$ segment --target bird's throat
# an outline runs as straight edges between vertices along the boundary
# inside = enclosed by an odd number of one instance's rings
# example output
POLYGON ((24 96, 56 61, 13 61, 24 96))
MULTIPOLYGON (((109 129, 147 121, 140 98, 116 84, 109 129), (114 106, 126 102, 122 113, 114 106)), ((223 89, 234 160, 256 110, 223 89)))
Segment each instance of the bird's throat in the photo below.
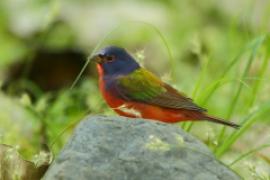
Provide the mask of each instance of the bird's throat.
POLYGON ((100 78, 103 78, 104 72, 102 66, 99 64, 97 64, 97 68, 98 74, 100 78))

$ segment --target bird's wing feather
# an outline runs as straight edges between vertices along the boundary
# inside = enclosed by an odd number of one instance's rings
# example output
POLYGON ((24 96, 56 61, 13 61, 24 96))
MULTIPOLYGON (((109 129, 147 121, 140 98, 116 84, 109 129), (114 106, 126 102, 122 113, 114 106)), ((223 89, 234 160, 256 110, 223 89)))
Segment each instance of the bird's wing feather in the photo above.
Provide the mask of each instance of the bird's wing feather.
POLYGON ((193 103, 191 99, 185 96, 169 85, 161 81, 160 79, 150 72, 142 68, 140 68, 128 75, 118 77, 116 81, 116 86, 117 94, 122 98, 126 100, 133 101, 137 101, 146 103, 163 107, 177 109, 184 109, 200 111, 202 112, 206 110, 193 103))

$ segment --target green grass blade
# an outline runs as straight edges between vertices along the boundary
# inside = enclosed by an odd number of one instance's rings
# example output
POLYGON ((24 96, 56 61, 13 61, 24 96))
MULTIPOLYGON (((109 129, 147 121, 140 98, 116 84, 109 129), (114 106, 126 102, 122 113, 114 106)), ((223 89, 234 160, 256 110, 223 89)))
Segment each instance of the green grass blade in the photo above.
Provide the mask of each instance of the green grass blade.
MULTIPOLYGON (((229 64, 225 69, 218 80, 211 85, 206 91, 208 93, 204 93, 203 97, 200 97, 199 100, 199 104, 203 106, 204 106, 211 97, 216 91, 216 90, 222 86, 223 86, 224 80, 227 75, 230 71, 236 64, 240 59, 243 54, 250 49, 253 50, 252 56, 254 54, 254 58, 253 56, 250 57, 248 66, 246 68, 245 72, 242 77, 244 78, 245 77, 256 54, 258 48, 263 42, 265 38, 265 36, 260 36, 246 46, 243 50, 239 52, 236 56, 229 64), (253 51, 256 50, 255 52, 253 51)), ((236 102, 241 91, 243 86, 243 82, 242 84, 239 84, 239 88, 237 93, 231 104, 236 102)), ((190 131, 193 123, 192 122, 190 123, 185 123, 184 126, 183 126, 186 131, 190 131)), ((231 107, 227 116, 227 119, 230 119, 229 118, 233 112, 234 106, 229 106, 231 107)), ((224 132, 225 134, 225 129, 226 127, 225 126, 221 133, 221 136, 219 137, 223 137, 224 132)))
POLYGON ((270 147, 270 144, 266 144, 262 145, 254 149, 250 150, 247 152, 241 155, 229 164, 230 167, 234 165, 243 159, 257 152, 266 148, 270 147))
MULTIPOLYGON (((263 57, 263 61, 261 67, 261 68, 258 73, 258 78, 261 79, 266 76, 265 75, 269 62, 270 50, 270 45, 268 45, 264 51, 265 56, 263 57)), ((252 107, 255 101, 259 90, 260 90, 262 83, 263 82, 259 80, 257 81, 256 81, 253 89, 252 94, 250 97, 250 99, 248 105, 250 107, 252 107)), ((269 36, 268 39, 269 41, 269 36)))
MULTIPOLYGON (((267 36, 260 36, 260 37, 255 39, 253 43, 254 43, 254 48, 253 48, 250 56, 247 63, 243 73, 241 77, 241 79, 243 79, 244 80, 248 73, 250 69, 251 65, 255 58, 257 54, 259 48, 263 43, 266 37, 267 36)), ((230 119, 234 112, 234 110, 236 106, 241 93, 243 88, 243 84, 239 84, 238 88, 235 95, 230 104, 228 112, 225 119, 230 119)), ((223 127, 219 135, 218 142, 222 142, 222 140, 224 136, 226 131, 226 127, 223 127)))
MULTIPOLYGON (((255 119, 247 117, 248 118, 244 118, 241 123, 244 126, 238 131, 236 131, 230 135, 229 140, 226 140, 226 141, 222 146, 220 150, 217 150, 217 155, 220 156, 224 154, 225 152, 237 139, 238 138, 248 130, 251 125, 255 122, 255 119)), ((258 81, 254 84, 252 94, 249 103, 249 107, 251 108, 255 101, 255 99, 260 89, 261 85, 261 80, 264 79, 265 73, 266 73, 266 69, 268 66, 268 59, 270 54, 269 51, 269 46, 267 46, 264 52, 266 54, 262 63, 261 68, 259 71, 258 76, 258 81)), ((263 111, 265 107, 265 105, 267 109, 267 104, 265 104, 262 109, 263 111)))
MULTIPOLYGON (((197 80, 194 88, 192 94, 192 98, 195 99, 196 99, 196 97, 204 79, 206 77, 209 64, 210 61, 208 57, 204 56, 202 56, 204 64, 203 64, 201 72, 199 75, 199 76, 198 80, 197 80)), ((182 127, 184 127, 182 128, 188 132, 190 131, 193 125, 193 122, 185 122, 182 127)))
POLYGON ((241 136, 250 128, 252 124, 254 124, 259 116, 265 113, 269 113, 270 109, 270 101, 258 107, 257 110, 256 110, 250 114, 245 118, 244 118, 242 126, 239 130, 233 132, 227 140, 218 148, 216 152, 216 156, 219 157, 223 155, 232 145, 237 139, 241 136))
POLYGON ((257 43, 258 40, 259 42, 261 38, 263 38, 264 37, 259 37, 250 43, 235 56, 237 57, 233 58, 233 59, 225 69, 218 79, 213 87, 209 88, 208 93, 203 94, 203 97, 199 98, 201 99, 201 105, 205 105, 207 102, 218 88, 222 85, 222 81, 219 80, 227 76, 232 68, 235 66, 240 59, 241 57, 245 52, 251 50, 249 49, 254 49, 257 43))

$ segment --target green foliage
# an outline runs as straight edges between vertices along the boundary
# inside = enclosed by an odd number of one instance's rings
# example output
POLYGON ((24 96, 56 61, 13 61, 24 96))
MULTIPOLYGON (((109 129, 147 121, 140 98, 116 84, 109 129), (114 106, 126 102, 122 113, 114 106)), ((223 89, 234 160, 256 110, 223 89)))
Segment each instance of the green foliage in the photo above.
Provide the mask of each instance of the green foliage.
POLYGON ((180 124, 183 128, 203 140, 214 151, 216 156, 225 163, 229 164, 245 178, 250 176, 254 170, 244 171, 241 164, 245 160, 253 160, 254 164, 260 161, 265 161, 257 153, 263 149, 269 155, 269 144, 258 139, 267 138, 269 133, 269 114, 270 110, 269 79, 270 38, 267 29, 269 25, 269 5, 261 9, 263 14, 258 22, 252 22, 252 14, 255 1, 245 2, 237 14, 233 12, 228 12, 214 1, 208 0, 202 2, 196 1, 139 1, 135 3, 128 2, 123 5, 124 15, 120 11, 121 2, 107 3, 82 1, 72 2, 55 1, 27 1, 28 6, 17 5, 26 12, 32 12, 34 17, 42 15, 40 20, 30 26, 37 27, 32 33, 26 31, 23 26, 15 26, 19 21, 21 11, 12 9, 7 1, 0 3, 0 82, 4 81, 10 64, 26 59, 29 64, 39 48, 45 48, 51 51, 56 51, 67 48, 81 49, 90 52, 85 65, 81 72, 70 87, 46 93, 30 80, 22 77, 22 82, 34 95, 36 99, 32 100, 31 95, 26 90, 14 97, 0 91, 0 142, 17 147, 19 152, 28 160, 43 149, 46 143, 55 155, 62 148, 75 126, 85 115, 98 113, 102 114, 115 115, 104 102, 98 89, 97 78, 93 72, 79 84, 83 71, 94 64, 88 63, 97 50, 104 46, 113 44, 122 46, 132 53, 138 53, 143 65, 168 81, 172 85, 194 99, 197 104, 208 109, 210 114, 239 123, 242 127, 238 130, 233 130, 213 124, 200 122, 192 123, 188 122, 180 124), (151 12, 155 15, 150 19, 146 19, 145 14, 151 12), (92 38, 84 37, 86 32, 92 38), (99 16, 104 13, 105 19, 99 16), (242 169, 236 168, 239 163, 242 169), (75 14, 81 11, 81 15, 75 14), (80 18, 75 20, 76 15, 80 18))

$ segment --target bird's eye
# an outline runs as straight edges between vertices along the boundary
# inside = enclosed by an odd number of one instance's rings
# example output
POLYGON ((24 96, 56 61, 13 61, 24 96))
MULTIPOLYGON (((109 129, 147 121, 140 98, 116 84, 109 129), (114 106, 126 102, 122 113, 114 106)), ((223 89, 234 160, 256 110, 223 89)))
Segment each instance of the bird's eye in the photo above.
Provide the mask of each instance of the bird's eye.
POLYGON ((112 56, 107 56, 106 58, 107 62, 111 62, 114 61, 115 57, 116 56, 110 55, 112 56))

